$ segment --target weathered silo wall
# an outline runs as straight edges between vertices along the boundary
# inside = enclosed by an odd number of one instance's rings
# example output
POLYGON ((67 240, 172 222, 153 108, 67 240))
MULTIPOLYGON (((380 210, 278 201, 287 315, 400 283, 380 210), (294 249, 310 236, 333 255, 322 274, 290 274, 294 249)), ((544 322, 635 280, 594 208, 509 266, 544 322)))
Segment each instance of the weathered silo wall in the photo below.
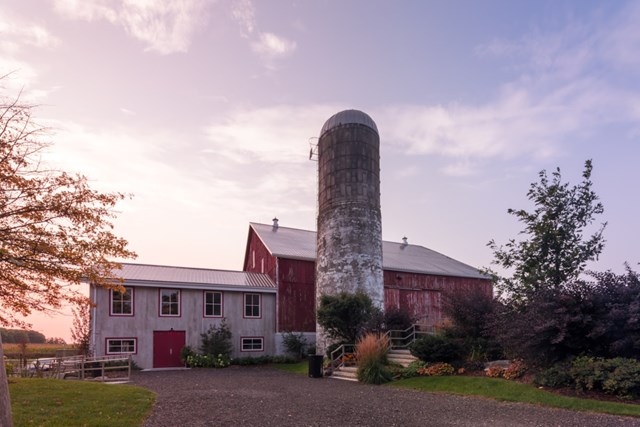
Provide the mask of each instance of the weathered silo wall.
MULTIPOLYGON (((355 110, 346 110, 331 117, 322 128, 318 144, 318 169, 319 173, 316 275, 316 302, 322 294, 336 294, 342 291, 352 292, 365 291, 376 305, 382 308, 384 295, 383 282, 380 197, 379 136, 375 122, 365 113, 355 110)), ((321 328, 318 326, 319 342, 323 340, 321 328)))

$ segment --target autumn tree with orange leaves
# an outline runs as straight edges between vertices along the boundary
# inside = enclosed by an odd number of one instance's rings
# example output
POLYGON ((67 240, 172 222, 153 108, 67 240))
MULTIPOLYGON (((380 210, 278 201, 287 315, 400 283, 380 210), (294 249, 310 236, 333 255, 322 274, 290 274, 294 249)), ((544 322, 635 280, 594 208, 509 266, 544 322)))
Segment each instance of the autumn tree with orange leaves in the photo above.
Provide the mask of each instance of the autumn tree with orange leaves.
MULTIPOLYGON (((0 99, 0 325, 24 325, 23 317, 35 311, 44 311, 86 301, 86 297, 79 293, 76 285, 86 282, 113 288, 119 285, 113 272, 120 266, 114 259, 135 258, 135 253, 127 249, 127 241, 113 234, 114 206, 127 196, 121 193, 101 193, 91 189, 86 177, 48 168, 43 162, 42 153, 51 145, 43 140, 48 131, 32 121, 33 106, 21 103, 18 99, 0 99)), ((8 411, 8 396, 0 341, 0 394, 7 397, 5 402, 0 401, 0 413, 8 411)), ((0 425, 11 425, 11 414, 6 418, 0 414, 0 425)))

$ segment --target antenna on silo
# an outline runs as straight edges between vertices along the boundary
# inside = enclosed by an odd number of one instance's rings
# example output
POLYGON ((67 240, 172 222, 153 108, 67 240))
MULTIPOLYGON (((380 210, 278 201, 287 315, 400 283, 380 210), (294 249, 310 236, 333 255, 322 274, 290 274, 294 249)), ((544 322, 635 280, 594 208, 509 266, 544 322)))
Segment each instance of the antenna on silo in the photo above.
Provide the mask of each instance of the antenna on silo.
POLYGON ((314 161, 318 161, 318 142, 319 138, 315 137, 310 137, 309 140, 310 151, 309 152, 309 160, 314 161))

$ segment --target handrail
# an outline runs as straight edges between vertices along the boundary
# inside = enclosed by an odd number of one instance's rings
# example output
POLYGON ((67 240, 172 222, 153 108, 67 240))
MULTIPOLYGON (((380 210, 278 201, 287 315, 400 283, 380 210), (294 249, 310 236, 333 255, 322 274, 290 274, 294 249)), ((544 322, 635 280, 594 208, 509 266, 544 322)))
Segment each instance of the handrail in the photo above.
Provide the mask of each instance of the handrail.
POLYGON ((342 344, 337 348, 330 353, 330 358, 328 370, 332 373, 333 371, 338 369, 344 366, 344 359, 347 354, 353 354, 353 352, 347 352, 345 348, 350 347, 352 348, 356 346, 353 344, 342 344))
POLYGON ((433 334, 436 332, 430 331, 424 331, 420 330, 420 325, 416 324, 413 324, 407 328, 403 330, 388 330, 385 335, 387 335, 389 339, 391 349, 396 348, 406 348, 417 339, 417 335, 433 334), (397 336, 401 334, 401 336, 397 336))

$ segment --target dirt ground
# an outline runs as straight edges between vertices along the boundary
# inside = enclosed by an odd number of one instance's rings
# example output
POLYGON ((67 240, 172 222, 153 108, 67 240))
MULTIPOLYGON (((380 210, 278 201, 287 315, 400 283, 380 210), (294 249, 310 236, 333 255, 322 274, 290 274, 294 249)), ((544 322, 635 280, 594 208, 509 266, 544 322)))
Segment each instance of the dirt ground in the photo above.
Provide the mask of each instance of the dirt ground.
POLYGON ((498 402, 487 399, 427 393, 384 386, 374 386, 325 378, 311 378, 266 367, 232 367, 224 369, 200 369, 169 371, 136 372, 132 378, 134 384, 149 388, 158 394, 156 404, 144 427, 169 426, 427 426, 581 426, 640 426, 640 419, 548 408, 531 405, 498 402))

